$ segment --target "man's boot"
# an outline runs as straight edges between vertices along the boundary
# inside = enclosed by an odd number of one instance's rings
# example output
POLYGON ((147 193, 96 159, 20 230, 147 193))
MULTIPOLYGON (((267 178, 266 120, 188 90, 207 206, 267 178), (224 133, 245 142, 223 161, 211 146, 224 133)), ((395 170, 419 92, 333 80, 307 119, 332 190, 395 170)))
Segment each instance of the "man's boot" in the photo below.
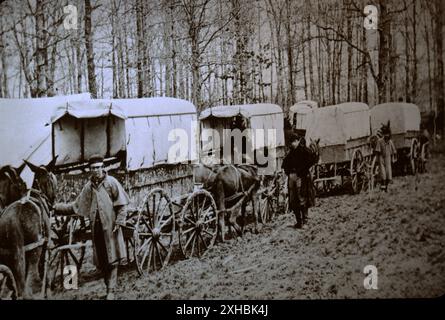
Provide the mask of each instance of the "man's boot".
POLYGON ((303 217, 303 224, 307 224, 308 220, 308 208, 304 207, 306 208, 302 209, 303 217))
POLYGON ((301 229, 302 227, 302 214, 300 209, 297 209, 295 212, 296 221, 295 228, 297 229, 301 229))

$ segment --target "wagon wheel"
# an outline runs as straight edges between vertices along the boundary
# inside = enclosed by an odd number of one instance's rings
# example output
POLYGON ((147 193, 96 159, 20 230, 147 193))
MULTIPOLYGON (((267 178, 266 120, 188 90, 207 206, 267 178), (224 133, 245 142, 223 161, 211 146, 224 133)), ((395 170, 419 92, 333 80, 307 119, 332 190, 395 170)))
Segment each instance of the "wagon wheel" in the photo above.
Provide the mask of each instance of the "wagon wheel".
POLYGON ((168 264, 172 251, 175 232, 175 218, 172 208, 172 203, 169 197, 162 188, 155 188, 146 197, 144 202, 138 213, 137 221, 135 226, 134 235, 135 258, 138 271, 140 275, 145 275, 150 272, 161 269, 168 264))
POLYGON ((276 189, 275 188, 275 179, 265 181, 264 176, 261 182, 261 186, 258 192, 259 210, 259 216, 263 225, 271 220, 274 213, 274 197, 276 189))
POLYGON ((411 172, 413 175, 416 174, 418 168, 417 167, 417 161, 419 157, 420 149, 419 151, 420 148, 418 140, 414 138, 415 139, 412 139, 409 156, 410 166, 411 172))
POLYGON ((367 181, 366 177, 366 173, 367 165, 360 150, 355 150, 352 157, 350 165, 351 184, 352 194, 356 194, 360 193, 367 181))
POLYGON ((79 273, 85 257, 86 247, 86 243, 88 236, 88 227, 84 217, 74 216, 62 217, 65 219, 58 219, 56 224, 52 226, 52 235, 51 237, 53 246, 46 249, 49 250, 48 259, 48 272, 46 281, 48 281, 48 287, 54 290, 58 278, 61 287, 63 284, 63 280, 64 270, 66 266, 75 266, 77 270, 77 273, 79 273))
POLYGON ((274 194, 270 194, 267 189, 265 191, 261 193, 259 198, 259 202, 260 208, 259 206, 261 221, 264 224, 271 221, 274 215, 275 207, 275 203, 274 194))
POLYGON ((214 245, 218 231, 218 221, 216 205, 214 199, 208 191, 204 190, 198 190, 189 196, 181 212, 181 220, 179 224, 179 239, 182 252, 185 258, 196 256, 200 257, 204 253, 206 249, 214 245))
POLYGON ((18 298, 18 293, 16 284, 15 279, 10 269, 5 265, 0 265, 0 300, 10 300, 10 299, 14 300, 18 298))

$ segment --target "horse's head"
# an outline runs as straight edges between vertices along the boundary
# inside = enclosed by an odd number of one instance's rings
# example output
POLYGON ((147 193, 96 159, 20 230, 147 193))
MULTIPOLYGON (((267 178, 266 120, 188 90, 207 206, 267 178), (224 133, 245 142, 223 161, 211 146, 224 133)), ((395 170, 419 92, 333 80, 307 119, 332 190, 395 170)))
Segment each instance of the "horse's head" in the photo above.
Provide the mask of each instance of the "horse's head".
POLYGON ((382 122, 379 132, 383 137, 388 136, 390 137, 391 135, 391 131, 390 120, 388 120, 387 124, 383 124, 382 122))
POLYGON ((320 149, 319 142, 320 144, 320 139, 316 139, 314 140, 310 138, 309 148, 314 155, 315 159, 316 157, 316 162, 318 162, 320 155, 320 149))
POLYGON ((211 185, 212 185, 214 178, 216 175, 215 171, 218 166, 212 167, 201 163, 194 166, 193 169, 194 180, 195 184, 202 184, 205 188, 211 185))
POLYGON ((15 168, 11 166, 7 165, 0 168, 0 209, 2 209, 11 203, 21 198, 25 193, 27 188, 25 183, 20 176, 20 174, 26 164, 22 164, 19 168, 15 168))
POLYGON ((55 164, 57 157, 57 155, 48 165, 44 166, 38 166, 33 164, 28 161, 24 160, 25 162, 35 174, 33 183, 32 188, 41 191, 46 197, 51 204, 53 204, 56 197, 57 187, 57 179, 55 175, 51 172, 55 164))

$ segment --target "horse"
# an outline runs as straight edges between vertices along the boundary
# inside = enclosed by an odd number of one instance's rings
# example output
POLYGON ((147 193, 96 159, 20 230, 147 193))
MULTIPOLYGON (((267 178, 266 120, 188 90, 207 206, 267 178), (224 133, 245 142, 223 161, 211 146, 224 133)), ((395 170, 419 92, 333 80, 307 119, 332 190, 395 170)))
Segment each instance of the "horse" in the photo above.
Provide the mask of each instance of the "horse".
POLYGON ((20 176, 20 174, 25 167, 25 163, 18 168, 7 165, 0 168, 0 212, 10 204, 17 200, 21 198, 26 191, 26 184, 20 176))
POLYGON ((39 265, 44 257, 46 246, 50 233, 50 211, 56 197, 57 180, 55 176, 51 171, 55 163, 56 157, 46 166, 37 166, 25 160, 25 162, 35 174, 32 188, 20 199, 12 203, 5 209, 0 217, 0 263, 7 265, 11 270, 16 281, 18 294, 18 298, 30 299, 34 298, 34 288, 41 280, 39 272, 39 265))
POLYGON ((310 142, 308 147, 309 149, 312 153, 314 157, 314 160, 315 164, 318 163, 320 156, 320 147, 319 145, 320 139, 316 139, 314 140, 310 138, 310 142))
POLYGON ((246 207, 249 202, 252 202, 252 206, 254 213, 254 230, 258 233, 258 191, 260 187, 260 180, 258 177, 258 171, 256 167, 251 165, 216 165, 212 167, 201 164, 194 167, 194 174, 195 182, 203 184, 203 188, 211 193, 215 201, 218 212, 218 223, 221 240, 225 242, 225 224, 227 220, 229 228, 232 227, 236 231, 238 235, 242 235, 246 219, 246 207), (237 224, 238 210, 241 206, 241 225, 237 224), (228 210, 227 207, 233 207, 228 210))

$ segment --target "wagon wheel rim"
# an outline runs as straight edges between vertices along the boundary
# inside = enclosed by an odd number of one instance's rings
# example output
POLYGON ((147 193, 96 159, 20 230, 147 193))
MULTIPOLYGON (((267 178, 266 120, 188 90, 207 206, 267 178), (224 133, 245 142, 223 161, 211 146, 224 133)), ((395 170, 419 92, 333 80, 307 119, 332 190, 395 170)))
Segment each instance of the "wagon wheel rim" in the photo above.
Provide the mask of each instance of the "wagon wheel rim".
POLYGON ((214 245, 217 236, 218 228, 218 223, 216 205, 212 196, 206 190, 199 190, 189 196, 181 212, 181 221, 179 231, 179 241, 182 253, 185 258, 196 257, 201 257, 207 249, 214 245))
POLYGON ((362 188, 363 178, 363 169, 364 161, 363 156, 360 150, 356 150, 355 152, 354 150, 353 156, 351 160, 350 170, 351 178, 351 182, 352 192, 355 194, 360 193, 360 192, 362 188))
POLYGON ((12 272, 6 265, 0 265, 0 300, 14 300, 18 298, 18 292, 16 282, 12 272))
POLYGON ((426 172, 427 153, 426 147, 427 149, 427 143, 424 143, 421 148, 421 150, 419 160, 419 172, 422 173, 426 172))
POLYGON ((141 207, 138 212, 138 215, 133 236, 134 246, 134 256, 139 274, 146 275, 151 272, 159 270, 165 267, 168 263, 172 252, 175 232, 175 218, 173 213, 171 200, 164 190, 160 188, 155 188, 146 197, 141 207))

